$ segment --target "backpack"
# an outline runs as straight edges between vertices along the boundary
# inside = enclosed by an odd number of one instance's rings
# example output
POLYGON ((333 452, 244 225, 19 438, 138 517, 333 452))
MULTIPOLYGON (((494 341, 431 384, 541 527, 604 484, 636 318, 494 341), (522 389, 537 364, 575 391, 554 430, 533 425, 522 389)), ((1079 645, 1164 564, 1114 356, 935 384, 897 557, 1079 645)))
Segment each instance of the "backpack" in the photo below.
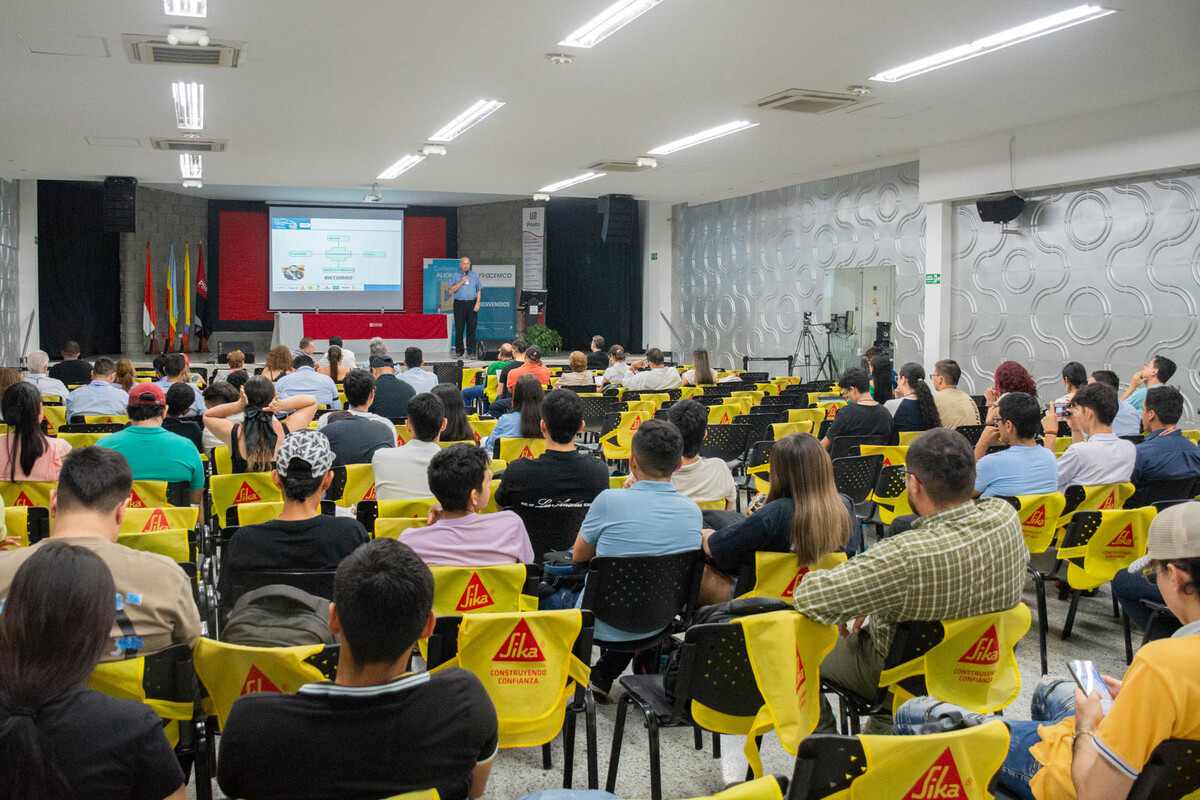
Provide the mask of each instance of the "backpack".
POLYGON ((289 585, 273 584, 243 594, 233 606, 221 631, 222 641, 241 645, 267 647, 337 643, 328 626, 329 601, 289 585))

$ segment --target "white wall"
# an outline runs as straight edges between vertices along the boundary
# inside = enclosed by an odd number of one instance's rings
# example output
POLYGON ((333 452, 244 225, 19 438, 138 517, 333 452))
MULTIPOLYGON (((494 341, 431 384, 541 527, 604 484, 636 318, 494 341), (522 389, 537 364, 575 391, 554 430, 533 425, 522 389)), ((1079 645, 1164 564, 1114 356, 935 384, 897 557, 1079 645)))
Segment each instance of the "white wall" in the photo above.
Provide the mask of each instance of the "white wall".
POLYGON ((643 343, 626 343, 626 348, 640 350, 643 345, 659 347, 668 350, 675 349, 677 344, 672 341, 670 330, 660 315, 660 311, 673 320, 672 287, 673 274, 671 204, 667 202, 639 202, 643 260, 643 343))
MULTIPOLYGON (((25 179, 19 182, 18 301, 19 327, 19 343, 23 344, 30 313, 38 308, 38 250, 37 246, 38 204, 37 180, 25 179)), ((40 349, 39 320, 35 319, 29 341, 28 350, 40 349)))

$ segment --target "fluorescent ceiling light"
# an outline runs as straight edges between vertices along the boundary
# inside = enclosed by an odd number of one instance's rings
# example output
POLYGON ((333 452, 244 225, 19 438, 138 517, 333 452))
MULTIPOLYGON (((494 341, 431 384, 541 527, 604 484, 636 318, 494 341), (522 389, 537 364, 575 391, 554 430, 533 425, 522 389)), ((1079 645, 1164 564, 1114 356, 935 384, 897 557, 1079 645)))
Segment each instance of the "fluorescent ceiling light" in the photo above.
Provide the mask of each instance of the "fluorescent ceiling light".
POLYGON ((739 120, 708 129, 654 148, 648 151, 650 156, 662 156, 738 132, 759 126, 758 124, 745 120, 739 120))
POLYGON ((1113 14, 1115 10, 1092 5, 1081 5, 997 33, 876 74, 869 80, 893 83, 961 62, 1023 42, 1113 14))
POLYGON ((539 188, 538 194, 549 194, 585 182, 599 178, 604 177, 607 173, 595 172, 588 172, 539 188))
POLYGON ((424 161, 427 156, 419 154, 407 154, 393 164, 383 172, 377 176, 376 180, 392 180, 424 161))
POLYGON ((179 162, 182 179, 202 179, 202 158, 200 154, 196 153, 182 153, 179 157, 179 162))
POLYGON ((559 46, 585 48, 593 47, 659 4, 663 0, 618 0, 559 42, 559 46))
POLYGON ((203 184, 201 180, 190 179, 181 181, 184 188, 202 188, 203 184))
POLYGON ((207 0, 163 0, 164 13, 168 15, 175 16, 197 17, 202 18, 207 16, 207 0))
POLYGON ((482 121, 505 105, 505 103, 497 100, 479 100, 428 138, 430 142, 448 142, 452 141, 482 121))
POLYGON ((185 82, 179 81, 171 84, 178 129, 199 131, 204 129, 204 85, 194 82, 185 82))

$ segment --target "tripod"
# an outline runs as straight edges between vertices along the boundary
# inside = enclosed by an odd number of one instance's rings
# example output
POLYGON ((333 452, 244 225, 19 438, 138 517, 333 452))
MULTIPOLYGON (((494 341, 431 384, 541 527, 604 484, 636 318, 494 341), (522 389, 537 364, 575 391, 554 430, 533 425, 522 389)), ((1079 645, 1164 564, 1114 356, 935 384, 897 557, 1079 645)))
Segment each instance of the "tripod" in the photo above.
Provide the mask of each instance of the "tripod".
POLYGON ((817 371, 815 379, 823 379, 831 381, 837 380, 836 375, 837 369, 829 347, 830 331, 828 325, 824 326, 826 330, 827 344, 823 355, 821 349, 811 329, 813 325, 810 320, 811 312, 806 312, 801 332, 797 341, 794 358, 801 371, 801 379, 806 382, 812 380, 811 371, 815 367, 817 371))

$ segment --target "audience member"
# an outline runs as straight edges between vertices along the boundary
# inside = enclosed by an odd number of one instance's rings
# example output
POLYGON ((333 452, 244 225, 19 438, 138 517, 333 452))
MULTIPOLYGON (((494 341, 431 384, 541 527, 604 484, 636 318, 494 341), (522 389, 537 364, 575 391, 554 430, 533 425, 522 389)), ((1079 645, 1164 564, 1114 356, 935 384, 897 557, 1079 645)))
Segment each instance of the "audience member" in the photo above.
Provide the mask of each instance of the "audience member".
POLYGON ((15 368, 9 367, 0 367, 0 396, 11 386, 24 381, 20 371, 15 368))
MULTIPOLYGON (((894 385, 896 378, 891 359, 884 355, 880 354, 874 356, 869 363, 871 374, 871 393, 876 402, 883 405, 893 399, 894 385)), ((936 424, 929 427, 937 427, 936 424)))
POLYGON ((127 391, 123 391, 114 384, 115 370, 114 362, 110 358, 102 357, 95 361, 90 382, 70 392, 65 401, 68 420, 78 415, 123 415, 125 410, 127 391))
POLYGON ((328 439, 335 455, 334 466, 344 466, 352 464, 371 464, 375 453, 381 449, 394 448, 397 440, 394 426, 391 422, 367 411, 374 400, 376 382, 366 370, 355 369, 346 373, 344 388, 349 410, 329 413, 322 416, 318 426, 328 439))
POLYGON ((1003 394, 1011 392, 1022 392, 1037 398, 1037 390, 1036 381, 1026 368, 1018 362, 1009 360, 1001 363, 993 373, 993 388, 996 400, 1003 394))
POLYGON ((221 378, 228 381, 233 374, 237 373, 246 374, 245 365, 245 355, 243 351, 239 349, 235 349, 226 353, 226 361, 227 369, 220 374, 221 378))
MULTIPOLYGON (((955 619, 1008 609, 1021 601, 1028 555, 1017 514, 1006 501, 995 499, 972 500, 976 466, 969 442, 955 431, 939 428, 925 433, 910 446, 906 457, 908 498, 920 518, 913 529, 884 539, 837 568, 812 572, 796 587, 795 608, 818 623, 840 625, 855 620, 848 635, 841 638, 821 666, 821 674, 864 697, 874 697, 878 689, 878 677, 891 644, 895 625, 902 621, 955 619)), ((828 702, 823 698, 820 730, 833 731, 833 721, 828 702)), ((887 733, 888 720, 873 717, 866 732, 887 733)))
POLYGON ((0 439, 0 479, 11 481, 34 481, 51 482, 57 480, 64 458, 72 449, 64 439, 46 437, 41 425, 43 418, 41 397, 34 385, 21 381, 9 387, 0 398, 0 410, 8 430, 0 439))
POLYGON ((293 361, 292 351, 285 345, 278 345, 270 350, 267 355, 265 365, 261 375, 269 380, 274 382, 291 372, 293 361))
MULTIPOLYGON (((356 358, 354 352, 345 346, 343 337, 335 335, 328 338, 330 348, 337 346, 341 352, 341 362, 343 367, 346 371, 357 368, 356 358)), ((320 360, 320 366, 329 367, 328 351, 325 356, 320 360)))
POLYGON ((164 366, 167 353, 156 355, 152 361, 152 368, 156 376, 156 381, 165 377, 165 368, 164 366))
POLYGON ((513 346, 509 343, 502 343, 498 351, 497 360, 490 363, 486 369, 483 379, 477 385, 468 387, 463 390, 464 404, 466 408, 474 409, 484 402, 488 379, 495 374, 498 378, 501 371, 506 367, 515 363, 513 356, 513 346))
MULTIPOLYGON (((1092 797, 1125 798, 1157 747, 1166 740, 1194 740, 1200 738, 1200 672, 1194 668, 1200 655, 1200 504, 1190 502, 1162 510, 1151 524, 1146 556, 1129 567, 1130 572, 1147 575, 1159 588, 1167 607, 1184 624, 1169 638, 1151 642, 1140 648, 1122 680, 1102 676, 1113 702, 1106 712, 1099 692, 1085 695, 1070 678, 1044 677, 1035 690, 1031 705, 1032 721, 1013 720, 1007 710, 1003 719, 1011 736, 1007 756, 998 773, 998 784, 1017 797, 1092 797)), ((927 696, 905 702, 896 715, 898 733, 913 733, 915 725, 946 718, 977 725, 990 719, 927 696)))
POLYGON ((397 377, 402 381, 408 383, 417 394, 430 392, 439 381, 435 374, 423 368, 423 354, 420 348, 414 347, 407 347, 404 354, 405 368, 397 377))
POLYGON ((133 480, 164 481, 171 483, 187 483, 192 491, 192 501, 197 503, 201 502, 205 481, 205 474, 199 453, 190 441, 163 428, 166 405, 164 390, 155 383, 136 384, 129 392, 126 412, 130 424, 122 430, 104 437, 98 443, 99 447, 113 449, 124 457, 132 471, 133 480))
POLYGON ((602 377, 601 385, 622 385, 625 378, 629 372, 624 348, 618 344, 614 344, 608 351, 609 364, 602 377))
POLYGON ((925 380, 925 371, 919 363, 909 362, 902 366, 897 379, 897 397, 885 402, 885 407, 893 416, 893 429, 897 432, 923 431, 942 426, 934 395, 925 380))
POLYGON ((382 337, 375 336, 368 342, 369 350, 369 358, 389 356, 389 352, 386 343, 382 337))
POLYGON ((191 385, 177 383, 171 385, 165 395, 167 415, 163 422, 163 428, 192 442, 198 452, 204 453, 202 418, 190 414, 194 398, 191 385))
POLYGON ((603 336, 597 335, 592 337, 590 345, 590 350, 586 357, 588 370, 605 370, 608 366, 609 362, 608 355, 606 351, 606 342, 603 336))
POLYGON ((630 365, 629 371, 621 381, 626 389, 646 391, 660 391, 673 389, 681 387, 681 377, 676 369, 665 365, 665 355, 661 349, 653 347, 647 350, 644 359, 630 365))
POLYGON ((511 390, 508 383, 508 378, 512 371, 524 365, 528 344, 524 339, 518 338, 512 342, 513 352, 513 360, 507 366, 502 368, 499 373, 498 388, 499 392, 496 400, 492 405, 490 410, 491 416, 498 418, 510 410, 512 405, 511 390))
POLYGON ((1005 497, 1051 493, 1057 491, 1057 462, 1052 452, 1038 445, 1035 438, 1041 424, 1042 414, 1036 398, 1024 392, 1008 392, 999 398, 996 421, 986 426, 975 447, 976 469, 975 492, 984 497, 1000 496, 1005 497), (997 444, 1007 445, 1007 449, 988 455, 988 448, 997 444))
POLYGON ((292 363, 293 371, 275 381, 275 392, 281 401, 300 395, 314 397, 318 403, 330 409, 340 408, 340 400, 337 387, 331 377, 315 372, 313 358, 305 353, 295 357, 292 363))
POLYGON ((702 349, 692 352, 692 367, 680 375, 681 384, 686 386, 715 385, 717 381, 715 374, 711 368, 708 351, 702 349))
POLYGON ((479 436, 472 428, 466 414, 463 400, 463 396, 458 387, 451 383, 440 383, 430 392, 442 402, 445 414, 446 425, 440 437, 440 442, 468 442, 474 444, 479 444, 479 436))
POLYGON ((150 707, 132 700, 118 700, 86 687, 89 677, 109 645, 107 636, 114 623, 114 578, 105 563, 88 549, 53 540, 26 551, 27 558, 11 580, 4 611, 0 618, 0 750, 6 764, 0 794, 7 798, 146 798, 180 800, 186 798, 183 771, 163 732, 161 720, 150 707))
POLYGON ((524 356, 524 363, 508 372, 507 385, 509 392, 515 394, 514 390, 517 383, 523 376, 528 375, 535 377, 542 388, 550 384, 551 377, 549 371, 542 362, 542 356, 540 348, 534 345, 529 345, 526 350, 524 356))
POLYGON ((378 500, 425 498, 431 496, 428 480, 428 466, 433 457, 440 451, 439 438, 446 425, 444 407, 440 400, 431 393, 420 393, 409 402, 406 423, 409 439, 402 447, 377 450, 372 458, 376 492, 378 500))
POLYGON ((706 437, 708 422, 708 408, 691 399, 677 402, 667 411, 667 420, 679 430, 683 441, 681 466, 671 476, 671 483, 678 492, 698 503, 723 501, 725 510, 734 508, 737 498, 737 489, 731 472, 725 461, 719 458, 704 458, 699 455, 706 437))
POLYGON ((1140 411, 1149 388, 1167 383, 1175 373, 1177 368, 1175 362, 1164 356, 1157 354, 1131 377, 1131 381, 1122 398, 1126 400, 1136 409, 1140 411))
MULTIPOLYGON (((649 420, 639 427, 633 438, 629 463, 636 482, 630 489, 607 489, 596 497, 582 525, 571 553, 576 565, 584 565, 594 557, 657 556, 696 550, 701 546, 701 512, 696 504, 676 491, 669 481, 682 460, 683 440, 675 426, 663 421, 649 420)), ((607 696, 613 682, 632 661, 632 654, 618 652, 602 647, 599 661, 592 667, 591 684, 603 696, 607 696)), ((601 619, 595 621, 596 640, 616 642, 644 638, 649 634, 628 632, 611 626, 601 619)))
POLYGON ((535 375, 526 375, 517 381, 514 392, 512 410, 500 417, 492 431, 483 443, 484 450, 490 454, 494 452, 495 443, 502 438, 537 438, 541 436, 540 426, 543 395, 542 385, 535 375))
POLYGON ((1144 399, 1142 413, 1142 422, 1147 433, 1144 440, 1135 447, 1135 463, 1131 479, 1136 484, 1200 477, 1200 448, 1184 436, 1182 431, 1176 427, 1183 413, 1184 397, 1177 388, 1163 385, 1150 388, 1144 399))
POLYGON ((450 668, 433 673, 409 673, 409 665, 417 640, 433 633, 433 579, 428 567, 402 542, 384 539, 369 543, 345 559, 337 569, 328 623, 340 646, 335 682, 303 684, 296 694, 259 693, 238 699, 222 731, 217 780, 226 795, 264 800, 287 800, 298 797, 386 797, 434 787, 442 800, 481 797, 499 744, 495 709, 478 679, 464 669, 450 668), (331 769, 331 755, 336 754, 337 766, 331 769))
POLYGON ((1069 402, 1077 391, 1088 383, 1088 375, 1085 367, 1079 361, 1070 361, 1065 364, 1061 373, 1061 382, 1066 393, 1052 402, 1056 404, 1069 402))
POLYGON ((811 565, 828 553, 861 549, 861 528, 850 499, 837 491, 830 456, 813 436, 801 433, 776 441, 771 451, 770 462, 771 487, 765 505, 752 515, 716 531, 706 530, 702 541, 713 566, 706 567, 702 591, 702 602, 707 604, 728 601, 738 576, 753 574, 756 552, 790 552, 796 554, 800 564, 811 565))
POLYGON ((190 407, 195 416, 202 416, 206 408, 201 391, 191 383, 187 360, 183 353, 170 353, 165 356, 163 363, 164 376, 155 382, 165 394, 173 384, 182 384, 188 387, 194 396, 190 407))
MULTIPOLYGON (((1105 383, 1091 383, 1077 391, 1067 409, 1067 420, 1074 442, 1057 460, 1058 488, 1061 492, 1071 485, 1088 485, 1124 482, 1129 480, 1135 464, 1136 450, 1131 442, 1118 438, 1112 431, 1111 426, 1118 404, 1116 393, 1105 383)), ((1045 446, 1053 452, 1058 430, 1057 422, 1052 410, 1043 420, 1045 446)))
POLYGON ((27 371, 24 377, 24 381, 35 386, 41 395, 58 397, 64 400, 70 393, 66 385, 61 381, 48 375, 47 370, 49 358, 45 351, 36 350, 29 353, 26 359, 27 371))
POLYGON ((293 359, 299 355, 307 355, 312 359, 315 365, 317 354, 315 344, 310 337, 302 337, 299 341, 297 349, 293 354, 293 359))
POLYGON ((301 430, 285 437, 271 478, 283 493, 283 509, 278 518, 262 524, 241 526, 235 532, 225 549, 219 583, 221 597, 229 598, 243 572, 258 570, 332 570, 358 547, 368 541, 368 533, 354 517, 321 515, 320 504, 332 481, 334 456, 327 437, 320 431, 301 430))
POLYGON ((462 444, 438 451, 428 465, 428 486, 439 504, 430 510, 427 527, 408 530, 403 539, 428 565, 486 566, 515 563, 532 563, 535 557, 521 516, 507 510, 487 514, 481 513, 489 503, 491 475, 488 456, 477 446, 462 444))
POLYGON ((50 503, 55 522, 48 539, 32 546, 0 553, 0 597, 7 597, 21 565, 54 542, 63 542, 94 552, 110 569, 117 593, 116 618, 106 629, 112 632, 102 654, 105 661, 148 655, 180 642, 192 643, 202 632, 189 578, 171 558, 117 544, 119 531, 128 507, 133 478, 128 462, 116 451, 93 446, 73 451, 64 460, 58 483, 50 503))
POLYGON ((830 448, 834 439, 841 436, 876 436, 891 437, 893 430, 893 417, 871 397, 869 377, 864 368, 852 367, 844 371, 839 381, 843 397, 847 400, 847 405, 838 410, 837 414, 821 442, 826 449, 830 448))
MULTIPOLYGON (((1112 426, 1114 434, 1120 437, 1141 435, 1141 412, 1124 399, 1120 399, 1118 410, 1112 426)), ((1120 390, 1119 378, 1113 370, 1099 370, 1092 373, 1089 379, 1089 383, 1102 383, 1109 386, 1119 394, 1120 390)))
POLYGON ((588 358, 582 351, 573 351, 569 356, 568 362, 569 370, 564 370, 557 382, 557 386, 570 387, 595 387, 595 380, 589 369, 588 358))
POLYGON ((121 358, 116 361, 115 368, 114 384, 118 386, 125 394, 137 382, 135 369, 130 359, 126 358, 121 358))
POLYGON ((934 397, 942 427, 953 428, 980 424, 979 408, 971 396, 957 388, 961 375, 961 369, 955 360, 946 359, 936 362, 933 375, 933 384, 936 391, 934 397))
POLYGON ((307 429, 317 410, 316 398, 308 395, 297 395, 283 401, 275 396, 275 387, 264 376, 255 376, 247 381, 236 400, 208 410, 203 419, 206 429, 229 448, 233 473, 269 471, 275 466, 276 456, 287 434, 307 429), (291 412, 280 422, 275 413, 291 412))
POLYGON ((317 368, 318 373, 329 377, 336 383, 341 383, 352 368, 345 363, 342 347, 331 344, 327 350, 325 357, 317 368))
MULTIPOLYGON (((240 387, 236 387, 231 382, 224 380, 216 380, 208 384, 203 393, 206 405, 210 409, 227 403, 236 402, 241 398, 241 392, 240 387)), ((221 440, 210 431, 201 417, 200 422, 203 429, 202 442, 204 451, 208 451, 222 444, 221 440)), ((231 423, 242 423, 245 414, 239 412, 224 418, 231 423)))
POLYGON ((67 385, 81 385, 86 383, 90 380, 92 372, 92 364, 80 358, 80 347, 77 341, 68 340, 61 347, 62 360, 49 369, 49 377, 56 379, 67 385))
POLYGON ((401 380, 396 374, 392 358, 386 355, 378 356, 372 355, 369 362, 375 382, 375 399, 370 408, 370 412, 394 422, 402 420, 407 417, 409 404, 416 393, 411 384, 401 380))

